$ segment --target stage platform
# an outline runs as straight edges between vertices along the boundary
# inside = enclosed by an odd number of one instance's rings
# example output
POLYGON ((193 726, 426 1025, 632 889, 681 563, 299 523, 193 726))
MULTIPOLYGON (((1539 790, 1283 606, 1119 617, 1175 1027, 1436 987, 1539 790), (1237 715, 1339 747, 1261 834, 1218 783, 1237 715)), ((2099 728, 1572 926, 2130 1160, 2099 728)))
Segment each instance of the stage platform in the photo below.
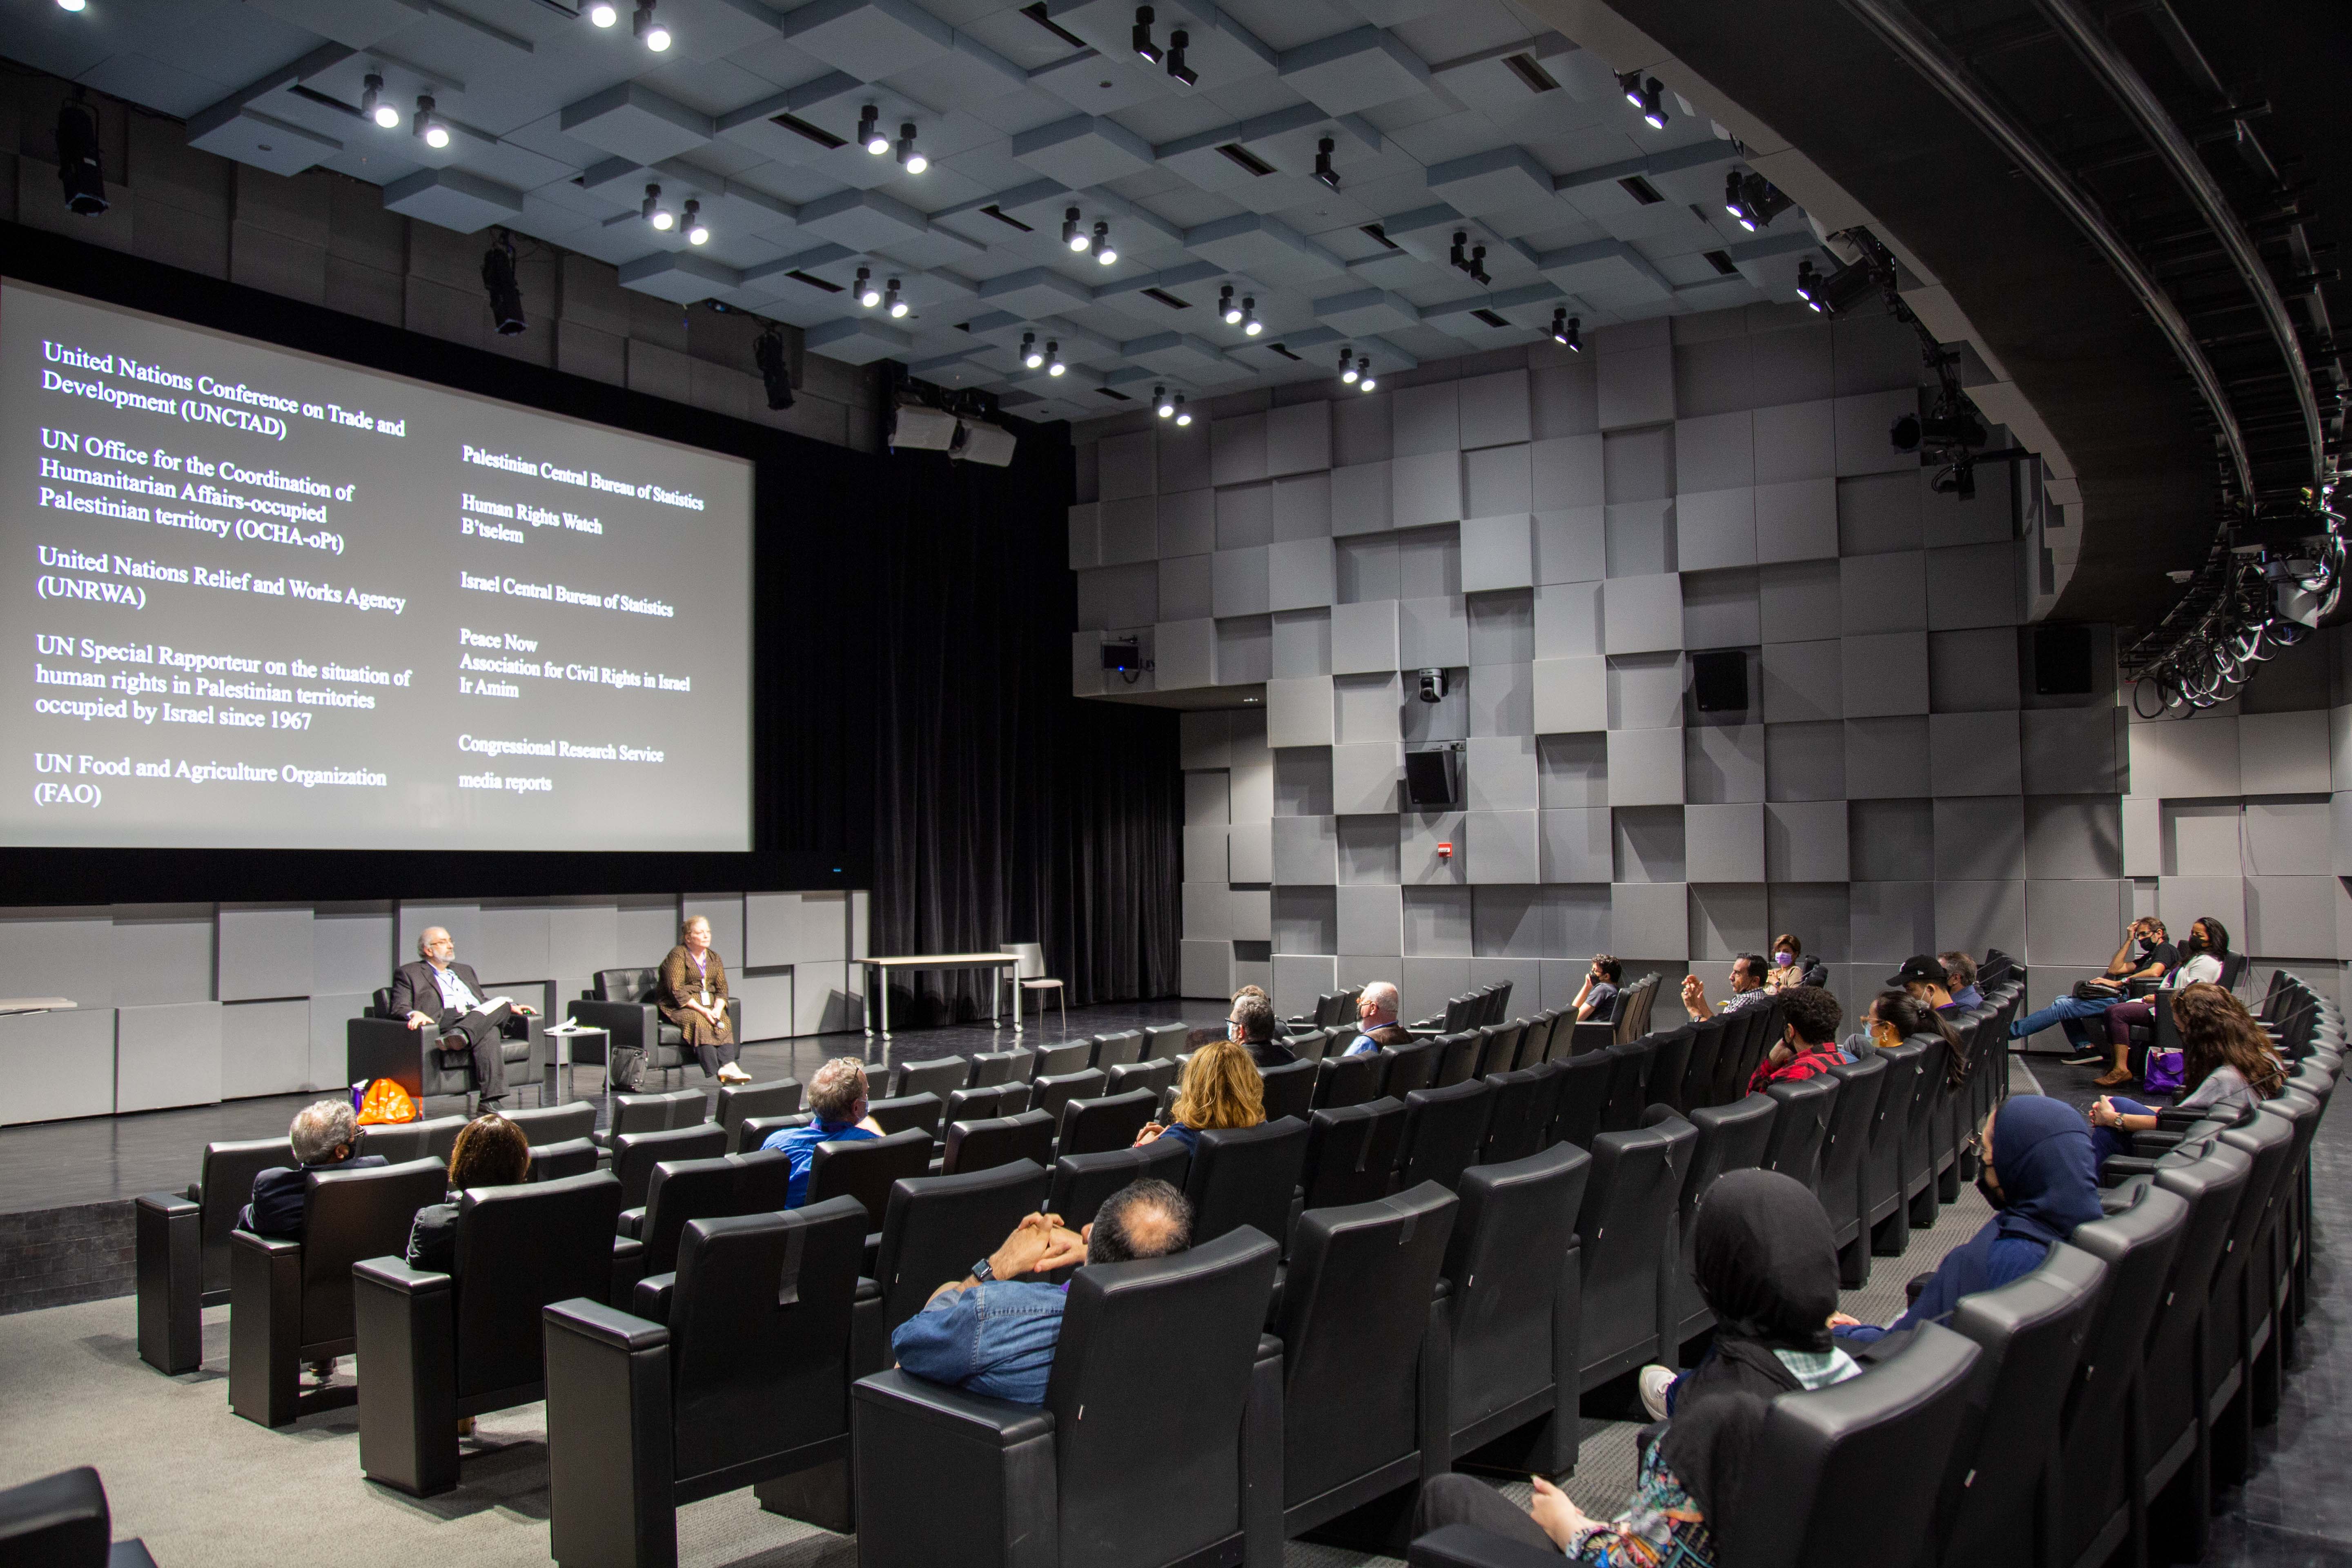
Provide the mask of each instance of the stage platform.
MULTIPOLYGON (((14 1126, 0 1131, 0 1315, 131 1293, 134 1282, 131 1201, 145 1192, 180 1190, 195 1179, 207 1142, 282 1134, 297 1110, 324 1095, 303 1093, 226 1101, 210 1106, 14 1126)), ((804 1081, 826 1058, 861 1055, 877 1065, 1007 1048, 1016 1037, 1009 1021, 994 1028, 983 1022, 899 1030, 887 1038, 847 1032, 746 1045, 740 1063, 757 1079, 795 1076, 804 1081)), ((1181 1019, 1198 1026, 1220 1023, 1227 1011, 1223 1002, 1170 1000, 1110 1004, 1069 1010, 1068 1037, 1181 1019)), ((570 1099, 596 1102, 600 1128, 609 1121, 608 1100, 600 1091, 600 1068, 593 1064, 572 1069, 570 1099)), ((1043 1028, 1033 1018, 1018 1037, 1024 1043, 1046 1043, 1066 1037, 1057 1010, 1043 1028)), ((539 1089, 524 1085, 508 1098, 517 1108, 539 1104, 539 1089)), ((717 1088, 690 1068, 682 1081, 715 1095, 717 1088)), ((427 1110, 447 1115, 457 1101, 436 1099, 427 1110)))

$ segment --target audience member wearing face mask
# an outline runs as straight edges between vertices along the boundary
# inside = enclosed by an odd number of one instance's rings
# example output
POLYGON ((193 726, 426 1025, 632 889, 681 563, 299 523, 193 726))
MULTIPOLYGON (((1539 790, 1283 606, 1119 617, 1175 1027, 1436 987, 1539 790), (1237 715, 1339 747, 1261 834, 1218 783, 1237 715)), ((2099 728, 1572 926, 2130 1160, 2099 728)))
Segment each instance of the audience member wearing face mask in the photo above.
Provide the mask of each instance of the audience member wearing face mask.
POLYGON ((1826 965, 1819 958, 1806 955, 1801 939, 1790 932, 1775 938, 1770 957, 1770 967, 1766 978, 1767 988, 1775 992, 1796 986, 1828 987, 1829 980, 1826 965))

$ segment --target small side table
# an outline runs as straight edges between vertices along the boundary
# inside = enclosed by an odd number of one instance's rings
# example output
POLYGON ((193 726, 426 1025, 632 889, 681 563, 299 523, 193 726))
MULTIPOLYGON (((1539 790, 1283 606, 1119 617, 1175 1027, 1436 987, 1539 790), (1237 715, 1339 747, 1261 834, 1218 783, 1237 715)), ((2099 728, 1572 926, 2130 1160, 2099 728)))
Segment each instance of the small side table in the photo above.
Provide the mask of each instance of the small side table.
POLYGON ((556 1043, 556 1059, 550 1072, 556 1077, 559 1092, 565 1102, 573 1098, 572 1081, 564 1076, 573 1070, 573 1042, 593 1037, 600 1044, 604 1071, 602 1091, 609 1096, 611 1089, 610 1071, 611 1047, 609 1031, 601 1027, 583 1026, 568 1028, 548 1027, 544 1036, 556 1043))

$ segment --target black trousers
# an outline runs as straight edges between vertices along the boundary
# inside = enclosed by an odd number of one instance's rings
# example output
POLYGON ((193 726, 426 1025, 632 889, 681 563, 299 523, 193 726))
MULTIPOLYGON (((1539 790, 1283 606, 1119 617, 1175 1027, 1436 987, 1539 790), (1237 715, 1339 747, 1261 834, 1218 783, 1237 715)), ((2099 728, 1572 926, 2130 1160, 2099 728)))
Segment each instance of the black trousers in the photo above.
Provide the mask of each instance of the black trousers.
POLYGON ((501 1099, 506 1091, 502 1040, 507 1024, 515 1016, 508 1004, 501 1002, 488 1010, 472 1008, 453 1021, 445 1021, 440 1026, 446 1048, 454 1049, 448 1043, 451 1036, 462 1036, 471 1058, 476 1091, 486 1100, 501 1099))
POLYGON ((1522 1544, 1557 1554, 1560 1549, 1526 1511, 1492 1487, 1467 1475, 1450 1473, 1437 1477, 1423 1486, 1416 1503, 1412 1531, 1415 1538, 1448 1524, 1466 1524, 1522 1544))
POLYGON ((716 1077, 723 1065, 734 1064, 740 1054, 740 1045, 731 1037, 726 1041, 714 1044, 700 1044, 695 1047, 700 1066, 707 1077, 716 1077))

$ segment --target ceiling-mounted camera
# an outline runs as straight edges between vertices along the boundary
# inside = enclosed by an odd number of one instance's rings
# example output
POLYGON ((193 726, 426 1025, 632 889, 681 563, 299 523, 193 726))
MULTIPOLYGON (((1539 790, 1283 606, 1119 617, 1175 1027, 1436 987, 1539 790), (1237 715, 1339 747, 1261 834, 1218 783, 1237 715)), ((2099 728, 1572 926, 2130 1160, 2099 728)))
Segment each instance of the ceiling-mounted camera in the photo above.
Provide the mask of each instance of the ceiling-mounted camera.
POLYGON ((1442 668, 1432 668, 1418 670, 1418 695, 1423 702, 1434 704, 1442 700, 1447 693, 1447 673, 1442 668))

